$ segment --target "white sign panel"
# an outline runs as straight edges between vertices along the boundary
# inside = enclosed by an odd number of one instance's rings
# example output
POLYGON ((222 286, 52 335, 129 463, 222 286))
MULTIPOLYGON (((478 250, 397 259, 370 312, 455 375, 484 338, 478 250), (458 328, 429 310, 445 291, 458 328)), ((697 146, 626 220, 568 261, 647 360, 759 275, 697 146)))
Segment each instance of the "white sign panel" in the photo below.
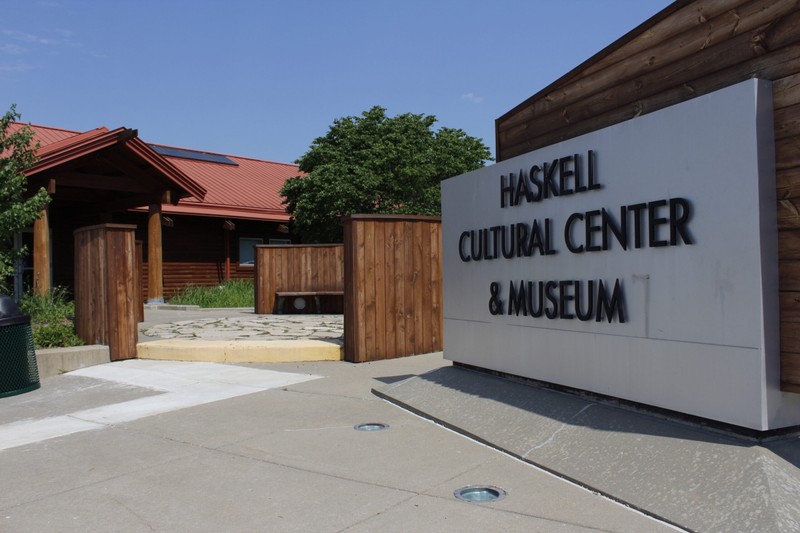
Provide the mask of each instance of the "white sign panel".
POLYGON ((445 356, 453 361, 586 390, 760 430, 800 424, 800 395, 780 393, 777 282, 777 237, 771 83, 751 79, 726 89, 445 181, 442 188, 444 267, 445 356))

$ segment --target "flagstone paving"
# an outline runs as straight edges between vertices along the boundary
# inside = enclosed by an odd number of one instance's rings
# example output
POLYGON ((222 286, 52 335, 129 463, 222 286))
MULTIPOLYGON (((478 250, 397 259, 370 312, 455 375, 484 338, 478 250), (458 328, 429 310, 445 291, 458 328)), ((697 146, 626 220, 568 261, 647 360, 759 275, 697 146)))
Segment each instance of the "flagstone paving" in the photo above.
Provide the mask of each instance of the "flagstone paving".
POLYGON ((244 316, 215 317, 180 320, 154 325, 140 325, 140 334, 149 339, 228 340, 323 340, 343 345, 343 315, 260 315, 248 314, 244 316))

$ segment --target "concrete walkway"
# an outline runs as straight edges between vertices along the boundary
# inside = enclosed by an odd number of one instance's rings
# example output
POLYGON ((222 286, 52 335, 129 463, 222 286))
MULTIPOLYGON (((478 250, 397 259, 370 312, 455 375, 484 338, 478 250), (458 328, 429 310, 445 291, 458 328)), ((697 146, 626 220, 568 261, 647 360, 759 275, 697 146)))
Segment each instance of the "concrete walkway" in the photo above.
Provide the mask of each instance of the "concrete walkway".
POLYGON ((0 497, 0 530, 7 532, 50 531, 320 531, 518 531, 522 532, 583 531, 654 532, 671 530, 663 524, 418 417, 378 398, 371 390, 449 366, 439 353, 373 363, 324 362, 241 365, 155 361, 129 361, 97 366, 43 380, 41 390, 0 400, 0 471, 4 475, 0 497), (476 484, 494 485, 507 491, 507 497, 494 503, 466 503, 454 498, 455 489, 476 484), (355 431, 354 425, 366 422, 386 422, 388 430, 367 432, 355 431))
POLYGON ((566 531, 654 532, 686 529, 696 531, 796 531, 800 517, 800 438, 794 433, 759 442, 648 414, 513 382, 451 365, 438 353, 355 365, 340 360, 306 361, 291 351, 305 342, 318 342, 341 349, 341 316, 254 315, 252 309, 204 310, 148 309, 140 330, 140 350, 172 342, 183 348, 186 361, 133 360, 93 366, 44 380, 40 390, 0 400, 0 469, 5 483, 0 495, 0 531, 566 531), (506 490, 506 497, 495 502, 469 503, 455 499, 454 490, 475 485, 491 486, 506 490), (270 362, 228 364, 247 354, 248 343, 260 354, 272 347, 279 356, 270 362), (355 431, 356 423, 388 423, 384 431, 355 431), (213 347, 234 345, 233 355, 214 356, 213 347))

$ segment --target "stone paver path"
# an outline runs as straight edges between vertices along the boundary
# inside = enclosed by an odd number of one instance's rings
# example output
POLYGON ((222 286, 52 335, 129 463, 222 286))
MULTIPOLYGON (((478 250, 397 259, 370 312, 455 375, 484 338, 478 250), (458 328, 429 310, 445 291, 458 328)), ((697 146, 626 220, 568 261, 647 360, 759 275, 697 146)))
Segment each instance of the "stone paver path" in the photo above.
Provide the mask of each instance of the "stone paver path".
POLYGON ((204 318, 177 321, 141 328, 141 334, 153 339, 252 340, 285 340, 308 339, 325 340, 343 344, 343 315, 251 315, 244 316, 204 318))

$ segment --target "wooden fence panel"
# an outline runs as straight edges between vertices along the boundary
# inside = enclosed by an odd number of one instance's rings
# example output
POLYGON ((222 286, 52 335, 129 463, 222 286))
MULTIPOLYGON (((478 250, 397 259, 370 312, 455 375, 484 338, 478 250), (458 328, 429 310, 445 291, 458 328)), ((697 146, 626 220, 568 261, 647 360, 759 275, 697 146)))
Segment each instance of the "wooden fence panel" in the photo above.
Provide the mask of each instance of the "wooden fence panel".
MULTIPOLYGON (((260 314, 268 314, 276 311, 276 302, 275 293, 282 291, 302 292, 325 291, 344 291, 344 249, 342 244, 326 244, 324 245, 259 245, 255 247, 255 313, 260 314)), ((337 313, 342 312, 341 303, 334 297, 321 296, 322 312, 337 313)), ((285 312, 293 312, 288 307, 285 312)))
POLYGON ((624 38, 499 118, 496 123, 497 157, 499 161, 682 102, 753 77, 772 80, 776 156, 779 242, 781 346, 781 389, 800 394, 800 337, 793 332, 800 324, 800 172, 800 4, 795 0, 697 0, 674 3, 647 27, 631 38, 624 38))
POLYGON ((353 215, 345 218, 345 318, 345 359, 352 362, 361 362, 399 357, 442 350, 442 309, 441 223, 438 217, 398 215, 353 215))
POLYGON ((75 322, 77 335, 88 344, 103 344, 109 346, 111 361, 136 358, 137 326, 137 278, 136 251, 134 238, 135 226, 115 224, 104 224, 79 229, 74 232, 75 248, 75 322))

